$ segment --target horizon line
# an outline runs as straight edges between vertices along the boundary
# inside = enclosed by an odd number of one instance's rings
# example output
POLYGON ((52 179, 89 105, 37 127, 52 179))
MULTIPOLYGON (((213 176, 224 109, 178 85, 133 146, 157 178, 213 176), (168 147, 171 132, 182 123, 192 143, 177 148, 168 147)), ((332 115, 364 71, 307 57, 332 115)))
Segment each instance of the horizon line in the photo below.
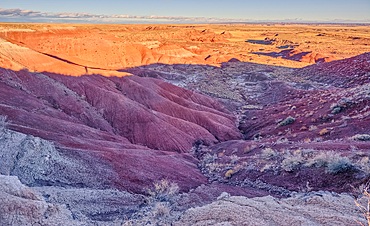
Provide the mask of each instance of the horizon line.
POLYGON ((133 23, 142 24, 149 23, 171 23, 175 24, 192 23, 209 23, 213 24, 218 23, 289 23, 305 24, 320 23, 326 24, 330 23, 335 24, 370 24, 370 19, 355 20, 349 19, 338 19, 316 20, 311 20, 299 18, 273 19, 264 19, 260 20, 250 19, 221 18, 213 17, 195 17, 173 16, 162 16, 152 15, 148 16, 130 15, 117 15, 115 14, 111 15, 84 13, 78 13, 80 12, 70 13, 63 12, 57 13, 43 13, 39 11, 28 10, 18 9, 20 8, 10 9, 0 8, 0 22, 19 23, 92 23, 90 24, 99 23, 110 23, 114 24, 121 23, 133 23))

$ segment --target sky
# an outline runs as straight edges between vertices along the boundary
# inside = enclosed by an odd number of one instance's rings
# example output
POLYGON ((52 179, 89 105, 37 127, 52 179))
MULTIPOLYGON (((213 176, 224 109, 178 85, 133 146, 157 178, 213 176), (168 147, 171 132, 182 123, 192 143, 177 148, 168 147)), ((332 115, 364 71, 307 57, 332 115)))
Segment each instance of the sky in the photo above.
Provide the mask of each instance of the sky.
POLYGON ((109 22, 123 23, 128 22, 145 23, 149 22, 158 23, 179 23, 202 22, 329 22, 352 23, 370 23, 370 0, 307 0, 303 1, 293 0, 263 0, 265 1, 249 0, 61 0, 57 1, 53 0, 0 0, 0 22, 109 22))

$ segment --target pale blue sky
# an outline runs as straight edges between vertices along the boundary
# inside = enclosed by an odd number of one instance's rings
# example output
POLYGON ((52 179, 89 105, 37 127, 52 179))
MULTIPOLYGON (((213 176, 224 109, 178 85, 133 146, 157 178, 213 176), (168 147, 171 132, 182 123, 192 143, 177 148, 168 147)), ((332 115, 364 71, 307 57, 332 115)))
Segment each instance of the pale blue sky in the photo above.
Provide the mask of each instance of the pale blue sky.
MULTIPOLYGON (((336 20, 354 22, 370 22, 370 0, 307 0, 303 1, 291 0, 266 0, 262 1, 240 0, 144 0, 65 0, 61 1, 45 0, 0 0, 0 21, 23 20, 36 20, 41 19, 58 21, 62 17, 67 20, 78 19, 78 20, 105 21, 125 20, 126 19, 110 17, 114 14, 119 15, 129 15, 133 16, 138 15, 144 18, 134 20, 154 20, 161 21, 156 17, 147 19, 147 17, 152 15, 168 17, 175 17, 171 19, 165 17, 162 21, 192 21, 206 22, 211 20, 194 19, 193 17, 218 18, 225 18, 239 20, 272 21, 276 20, 319 21, 323 22, 336 20), (54 15, 61 12, 66 13, 88 13, 91 15, 84 15, 82 20, 80 14, 71 15, 65 14, 54 15), (98 15, 105 15, 108 16, 99 20, 98 15), (32 13, 26 10, 37 11, 32 13), (187 19, 181 18, 176 17, 187 17, 187 19), (15 12, 14 9, 21 9, 15 12)), ((217 19, 215 22, 224 20, 217 19)))

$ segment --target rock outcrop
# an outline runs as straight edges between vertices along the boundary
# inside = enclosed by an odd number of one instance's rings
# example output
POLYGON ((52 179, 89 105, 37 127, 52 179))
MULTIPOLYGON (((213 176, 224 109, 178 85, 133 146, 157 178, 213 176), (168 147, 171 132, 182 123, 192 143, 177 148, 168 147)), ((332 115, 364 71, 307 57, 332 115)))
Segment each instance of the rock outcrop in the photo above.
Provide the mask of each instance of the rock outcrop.
POLYGON ((81 222, 74 220, 70 211, 65 206, 46 203, 40 194, 27 187, 20 183, 16 176, 8 176, 0 175, 0 224, 5 226, 24 225, 59 225, 63 222, 64 225, 86 225, 81 222))
POLYGON ((305 194, 286 199, 276 199, 270 196, 250 199, 238 196, 224 197, 221 196, 219 200, 208 205, 189 209, 184 213, 179 222, 174 223, 174 225, 190 225, 194 226, 209 225, 223 225, 227 226, 236 225, 274 225, 278 226, 301 225, 358 225, 357 221, 365 223, 362 214, 354 204, 355 198, 344 194, 340 195, 323 192, 315 192, 313 193, 305 194))
MULTIPOLYGON (((141 225, 146 223, 168 225, 259 225, 291 225, 295 224, 302 225, 356 225, 360 222, 365 223, 363 215, 359 208, 354 203, 355 199, 351 195, 325 192, 293 193, 291 198, 279 199, 268 196, 256 198, 249 198, 242 196, 232 196, 224 191, 213 203, 198 207, 193 207, 184 211, 167 204, 160 202, 151 207, 142 208, 141 213, 128 221, 133 211, 139 211, 138 206, 141 202, 139 196, 113 190, 69 189, 54 187, 42 187, 30 188, 20 183, 16 176, 10 176, 0 175, 0 223, 5 226, 22 225, 73 225, 121 225, 131 224, 136 225, 141 225)), ((366 203, 360 201, 361 205, 366 203)))

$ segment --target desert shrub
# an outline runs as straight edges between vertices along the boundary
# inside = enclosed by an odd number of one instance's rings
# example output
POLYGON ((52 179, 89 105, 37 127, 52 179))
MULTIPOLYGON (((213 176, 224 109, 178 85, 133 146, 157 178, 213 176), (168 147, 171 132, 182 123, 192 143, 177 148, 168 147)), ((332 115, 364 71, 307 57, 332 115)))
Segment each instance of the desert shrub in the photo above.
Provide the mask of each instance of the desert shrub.
POLYGON ((321 135, 326 135, 329 131, 325 128, 323 129, 319 132, 319 136, 320 135, 323 136, 321 135))
POLYGON ((273 167, 273 164, 267 164, 259 170, 261 171, 259 172, 263 172, 269 170, 273 167))
POLYGON ((253 145, 249 146, 249 145, 245 147, 244 150, 244 154, 245 154, 258 147, 255 145, 253 145))
POLYGON ((325 167, 327 173, 335 174, 338 173, 345 172, 354 168, 355 168, 355 166, 349 158, 340 156, 341 155, 332 151, 331 151, 329 152, 324 152, 317 155, 311 159, 308 159, 306 163, 303 165, 310 167, 325 167))
POLYGON ((308 160, 305 164, 305 166, 312 167, 316 167, 318 168, 322 167, 326 167, 328 163, 330 157, 332 156, 332 152, 328 153, 321 153, 318 155, 308 160))
POLYGON ((338 103, 333 103, 330 108, 331 109, 331 113, 333 114, 337 114, 341 112, 341 111, 349 106, 353 103, 351 98, 342 98, 342 99, 337 102, 338 103))
POLYGON ((283 138, 279 138, 276 142, 278 144, 286 143, 290 141, 286 138, 282 137, 283 138))
POLYGON ((153 187, 149 189, 148 188, 144 189, 149 193, 149 197, 146 198, 146 205, 141 206, 139 210, 132 213, 129 219, 125 218, 123 222, 116 225, 148 225, 148 222, 151 222, 150 225, 169 225, 177 219, 178 219, 181 212, 177 211, 178 206, 177 202, 180 195, 178 195, 179 188, 176 183, 171 183, 167 180, 162 179, 162 180, 157 182, 153 184, 153 187))
POLYGON ((331 109, 331 113, 333 114, 337 114, 341 112, 343 108, 344 107, 338 106, 338 104, 337 103, 333 103, 330 108, 331 109))
POLYGON ((284 156, 284 160, 281 163, 281 168, 288 172, 290 172, 297 168, 297 167, 305 162, 304 152, 298 149, 292 153, 290 152, 292 151, 286 151, 284 156))
POLYGON ((357 134, 353 136, 349 139, 355 140, 362 141, 370 141, 370 135, 366 134, 357 134))
POLYGON ((285 171, 290 172, 292 171, 301 164, 301 159, 298 157, 294 157, 290 158, 287 158, 282 161, 281 166, 285 171))
POLYGON ((295 120, 296 119, 291 116, 288 116, 287 118, 278 124, 278 126, 284 126, 290 124, 292 124, 295 120))
POLYGON ((233 165, 241 158, 236 155, 231 155, 230 158, 230 164, 233 165))
POLYGON ((171 198, 172 197, 178 194, 179 190, 179 186, 175 183, 171 183, 167 180, 163 179, 161 181, 154 183, 154 187, 151 189, 146 189, 149 195, 150 195, 149 200, 151 202, 155 200, 160 201, 169 201, 171 198))
POLYGON ((266 148, 262 150, 262 154, 263 158, 268 159, 268 160, 273 158, 279 154, 274 150, 270 148, 266 148))
POLYGON ((313 131, 317 129, 317 127, 313 125, 310 125, 309 130, 309 131, 313 131))
POLYGON ((208 164, 213 162, 218 158, 216 154, 210 155, 212 154, 206 153, 208 154, 205 154, 202 160, 203 165, 204 164, 208 164))
POLYGON ((345 172, 354 168, 354 166, 351 160, 347 157, 342 157, 338 155, 336 158, 331 159, 328 163, 326 171, 329 173, 334 174, 338 173, 345 172))
POLYGON ((226 179, 227 178, 230 178, 234 173, 234 171, 232 170, 228 170, 225 174, 226 179))
POLYGON ((300 151, 302 157, 308 158, 312 158, 314 155, 315 150, 311 149, 303 149, 301 150, 296 150, 296 153, 298 153, 298 151, 300 151))
POLYGON ((369 157, 363 157, 357 161, 355 165, 357 168, 364 172, 368 174, 370 174, 370 170, 369 157))
POLYGON ((204 171, 201 172, 208 172, 209 174, 214 173, 220 172, 224 170, 226 168, 230 166, 229 164, 215 163, 209 163, 204 166, 204 171))
POLYGON ((165 204, 167 203, 156 203, 153 210, 156 217, 163 217, 169 215, 170 212, 170 208, 165 204))

